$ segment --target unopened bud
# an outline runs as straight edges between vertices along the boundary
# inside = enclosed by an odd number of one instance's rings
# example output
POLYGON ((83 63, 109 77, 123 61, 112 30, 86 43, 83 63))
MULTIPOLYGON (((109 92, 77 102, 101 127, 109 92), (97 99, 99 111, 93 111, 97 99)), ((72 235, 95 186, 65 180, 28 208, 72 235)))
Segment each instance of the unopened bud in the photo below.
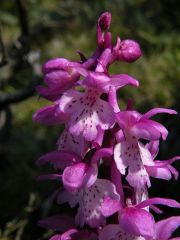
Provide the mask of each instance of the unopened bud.
POLYGON ((42 69, 44 74, 57 70, 62 70, 66 67, 68 66, 69 62, 67 59, 61 58, 54 58, 56 59, 52 59, 48 61, 43 65, 43 69, 42 69))
POLYGON ((118 56, 118 59, 123 61, 130 62, 136 61, 140 56, 141 58, 142 53, 140 47, 138 43, 132 40, 125 40, 121 42, 120 48, 118 56))
POLYGON ((105 31, 109 29, 111 21, 111 13, 109 12, 104 12, 99 18, 98 23, 99 21, 99 25, 102 31, 105 31))

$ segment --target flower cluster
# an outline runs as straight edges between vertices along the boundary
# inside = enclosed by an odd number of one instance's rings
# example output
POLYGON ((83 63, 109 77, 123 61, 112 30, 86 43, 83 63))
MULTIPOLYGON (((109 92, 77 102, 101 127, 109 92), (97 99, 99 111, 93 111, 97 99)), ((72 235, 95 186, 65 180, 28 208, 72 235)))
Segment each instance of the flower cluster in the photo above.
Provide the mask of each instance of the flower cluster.
POLYGON ((151 186, 151 177, 169 180, 173 177, 178 179, 178 173, 172 165, 174 161, 179 160, 179 155, 167 160, 156 160, 159 149, 159 141, 167 139, 168 131, 163 125, 151 119, 154 115, 161 113, 176 114, 175 110, 160 108, 155 108, 143 114, 133 110, 132 102, 129 101, 125 110, 120 110, 117 98, 117 92, 127 85, 138 87, 140 82, 125 73, 112 75, 108 71, 110 65, 117 61, 124 62, 135 62, 141 55, 141 50, 139 44, 132 40, 121 40, 118 36, 116 44, 112 44, 112 37, 109 31, 112 15, 108 12, 104 12, 98 20, 96 28, 97 34, 97 48, 91 57, 87 58, 79 51, 80 61, 75 62, 62 58, 51 59, 43 67, 44 79, 46 86, 38 86, 37 90, 41 96, 49 100, 51 104, 40 109, 33 116, 34 121, 47 125, 64 124, 65 127, 57 142, 57 149, 44 155, 36 162, 39 166, 50 162, 53 166, 55 173, 40 176, 39 179, 59 180, 59 188, 53 196, 54 200, 59 204, 68 203, 73 213, 69 215, 63 213, 43 219, 38 223, 42 226, 56 230, 56 235, 52 236, 50 240, 143 240, 165 240, 170 239, 172 233, 180 225, 180 215, 156 222, 150 209, 158 213, 163 213, 156 205, 162 205, 179 208, 180 204, 174 200, 157 197, 158 198, 148 198, 148 190, 151 186))

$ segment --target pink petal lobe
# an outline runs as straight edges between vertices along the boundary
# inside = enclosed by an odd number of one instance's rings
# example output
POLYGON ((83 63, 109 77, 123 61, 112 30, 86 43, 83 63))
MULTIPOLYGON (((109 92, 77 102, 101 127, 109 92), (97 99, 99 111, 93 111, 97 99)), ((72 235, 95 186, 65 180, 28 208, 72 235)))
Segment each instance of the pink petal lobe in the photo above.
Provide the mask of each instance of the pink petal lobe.
POLYGON ((84 83, 87 87, 96 89, 102 92, 104 92, 108 93, 109 89, 109 85, 110 79, 108 76, 103 73, 97 72, 89 72, 89 74, 83 81, 83 85, 84 83))
POLYGON ((38 110, 33 116, 33 120, 36 122, 42 123, 46 125, 50 125, 61 124, 67 122, 69 118, 69 114, 59 111, 58 104, 54 104, 56 105, 48 106, 44 107, 38 110))
POLYGON ((113 109, 114 113, 116 113, 120 112, 120 107, 119 109, 118 101, 116 93, 116 91, 115 87, 111 86, 109 90, 109 95, 108 96, 109 102, 113 109))
POLYGON ((84 229, 86 230, 81 230, 72 234, 72 236, 71 234, 72 240, 98 240, 98 238, 96 234, 90 230, 84 229))
POLYGON ((107 225, 100 231, 99 236, 99 240, 125 240, 123 239, 128 240, 146 240, 142 237, 138 237, 134 235, 129 234, 129 233, 124 231, 119 224, 111 224, 107 225))
POLYGON ((160 167, 164 167, 169 165, 178 160, 180 160, 180 156, 176 156, 172 158, 167 160, 157 160, 153 162, 155 162, 155 166, 160 167))
POLYGON ((51 101, 55 101, 59 99, 62 93, 61 89, 52 87, 50 88, 41 86, 38 86, 37 85, 36 90, 39 94, 42 97, 51 101))
POLYGON ((89 225, 92 228, 96 228, 101 225, 105 225, 105 217, 102 215, 101 210, 101 205, 105 197, 109 196, 111 199, 116 200, 120 200, 119 196, 116 191, 115 187, 109 180, 103 179, 97 179, 95 183, 91 187, 87 188, 85 188, 78 193, 77 196, 79 202, 79 206, 78 213, 76 217, 76 224, 77 224, 81 227, 83 227, 85 223, 89 225))
POLYGON ((161 136, 159 131, 148 122, 149 120, 140 121, 135 124, 131 127, 130 131, 132 136, 134 136, 138 139, 144 139, 152 141, 154 140, 158 140, 160 137, 161 136))
POLYGON ((66 231, 70 228, 74 227, 75 226, 74 219, 68 216, 64 215, 53 215, 55 216, 51 216, 43 219, 38 222, 38 224, 40 227, 56 230, 58 230, 62 232, 66 231))
POLYGON ((67 151, 52 151, 54 152, 50 152, 40 157, 37 161, 37 165, 41 165, 45 164, 49 162, 53 164, 54 166, 54 168, 64 169, 64 168, 73 164, 81 161, 81 158, 77 155, 71 152, 67 151))
POLYGON ((96 137, 92 143, 93 147, 98 148, 100 148, 102 144, 104 137, 104 130, 100 128, 102 127, 97 126, 97 128, 98 132, 96 137))
POLYGON ((63 172, 63 182, 65 189, 66 189, 71 192, 72 192, 82 187, 84 178, 88 169, 88 165, 84 163, 78 163, 74 165, 69 167, 66 167, 64 171, 63 172))
POLYGON ((113 148, 102 148, 98 150, 97 150, 92 157, 91 162, 91 163, 95 164, 93 163, 98 163, 101 159, 101 158, 105 157, 109 157, 112 156, 113 152, 113 148))
POLYGON ((120 173, 124 175, 126 171, 126 168, 129 167, 128 170, 128 174, 126 178, 130 185, 135 188, 141 188, 147 185, 150 186, 150 182, 149 177, 146 170, 144 166, 144 164, 149 165, 154 165, 153 161, 149 152, 144 146, 136 141, 127 141, 116 144, 116 145, 114 149, 114 159, 117 167, 120 172, 120 173))
POLYGON ((88 142, 86 141, 85 140, 82 135, 76 136, 72 135, 66 128, 61 134, 59 138, 57 143, 58 147, 58 150, 62 150, 71 151, 80 156, 83 158, 88 148, 88 142))
POLYGON ((149 175, 153 177, 162 179, 166 180, 170 180, 172 178, 172 174, 174 176, 175 180, 177 180, 179 175, 178 171, 173 167, 174 166, 169 165, 178 160, 180 160, 180 157, 178 156, 176 156, 168 160, 158 160, 154 161, 154 166, 146 166, 146 170, 148 171, 149 175))
POLYGON ((64 186, 68 191, 73 192, 84 187, 88 188, 89 187, 93 185, 97 179, 97 175, 98 171, 97 172, 97 167, 95 164, 93 165, 92 166, 82 162, 78 163, 73 165, 74 166, 66 167, 65 169, 62 176, 64 186))
POLYGON ((146 210, 130 207, 128 208, 127 208, 121 213, 120 218, 120 224, 123 229, 133 235, 138 236, 149 237, 153 237, 155 233, 155 224, 153 216, 148 212, 146 210))
POLYGON ((59 69, 64 69, 67 65, 69 62, 67 59, 63 58, 57 58, 50 60, 46 62, 43 66, 43 72, 46 73, 56 69, 56 70, 59 69))
POLYGON ((104 199, 102 204, 101 205, 101 213, 104 215, 102 216, 108 217, 119 211, 122 207, 120 201, 114 200, 109 197, 105 197, 105 199, 104 199))
MULTIPOLYGON (((180 216, 176 216, 178 217, 171 217, 161 221, 157 222, 155 225, 156 237, 157 235, 158 240, 166 240, 170 239, 170 238, 172 234, 180 225, 180 216)), ((178 238, 172 238, 175 239, 180 239, 178 238)))
POLYGON ((62 89, 66 89, 66 88, 71 82, 72 81, 73 83, 73 78, 72 80, 70 74, 64 71, 58 70, 60 71, 55 71, 48 73, 45 75, 45 79, 44 80, 46 84, 50 87, 61 87, 62 89))
POLYGON ((67 202, 70 206, 72 208, 74 208, 78 203, 78 199, 76 193, 73 193, 72 195, 72 193, 65 190, 60 192, 59 191, 57 198, 57 203, 59 204, 63 204, 67 202))
POLYGON ((126 74, 118 74, 116 75, 112 75, 111 78, 112 82, 111 80, 112 87, 113 86, 117 89, 124 87, 124 86, 129 84, 130 85, 135 86, 133 87, 137 87, 139 86, 139 82, 137 80, 130 76, 126 74))
POLYGON ((179 203, 176 201, 172 199, 162 198, 153 198, 146 200, 142 202, 137 205, 136 206, 136 207, 141 208, 142 208, 156 204, 159 204, 167 206, 176 208, 180 208, 180 203, 179 203))
POLYGON ((152 141, 146 144, 145 146, 149 151, 150 152, 153 159, 155 159, 155 158, 157 155, 159 151, 159 140, 155 140, 157 141, 152 141))
POLYGON ((155 166, 146 166, 146 169, 149 175, 152 177, 160 179, 169 180, 172 178, 171 171, 167 168, 169 167, 159 168, 155 166))
POLYGON ((57 234, 53 236, 48 240, 61 240, 61 235, 59 234, 57 234))
POLYGON ((138 122, 142 115, 135 111, 121 111, 116 114, 117 120, 122 130, 126 130, 124 129, 129 128, 131 127, 136 123, 138 122))
POLYGON ((178 113, 175 111, 175 110, 163 108, 155 108, 153 109, 152 109, 143 115, 141 119, 148 119, 153 116, 160 113, 176 114, 178 113))

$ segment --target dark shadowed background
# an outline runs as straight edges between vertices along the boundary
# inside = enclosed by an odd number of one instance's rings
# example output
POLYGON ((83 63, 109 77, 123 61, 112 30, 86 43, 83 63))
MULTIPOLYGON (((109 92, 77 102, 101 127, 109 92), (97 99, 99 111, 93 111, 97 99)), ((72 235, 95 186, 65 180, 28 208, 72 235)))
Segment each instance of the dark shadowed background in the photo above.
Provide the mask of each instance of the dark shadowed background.
MULTIPOLYGON (((180 112, 180 36, 179 32, 180 26, 180 2, 176 0, 110 0, 91 0, 87 1, 79 0, 0 0, 0 6, 0 230, 0 240, 46 240, 49 233, 37 227, 36 222, 41 218, 55 212, 58 206, 52 207, 47 200, 48 195, 56 188, 57 184, 49 183, 39 183, 35 180, 39 174, 47 171, 38 168, 35 164, 36 159, 41 155, 56 148, 56 141, 61 131, 61 127, 46 127, 32 122, 32 114, 40 107, 46 104, 46 100, 39 100, 33 87, 42 82, 41 71, 41 65, 50 58, 63 57, 74 60, 79 59, 76 50, 82 50, 86 56, 90 55, 95 47, 95 24, 98 17, 105 9, 112 12, 112 23, 111 28, 114 38, 118 35, 123 39, 128 38, 137 40, 140 44, 143 52, 143 57, 135 63, 131 64, 119 63, 110 68, 113 73, 128 73, 140 81, 139 89, 124 88, 119 94, 121 107, 124 108, 128 98, 134 98, 136 109, 143 112, 152 107, 161 107, 172 108, 180 112)), ((180 155, 180 122, 179 115, 175 116, 162 115, 155 118, 165 124, 169 131, 168 141, 161 143, 159 158, 167 159, 175 155, 180 155)), ((151 196, 171 197, 180 201, 179 182, 158 180, 152 181, 151 196)), ((177 210, 165 209, 165 217, 178 214, 177 210)), ((180 169, 180 163, 176 162, 175 166, 180 169)))

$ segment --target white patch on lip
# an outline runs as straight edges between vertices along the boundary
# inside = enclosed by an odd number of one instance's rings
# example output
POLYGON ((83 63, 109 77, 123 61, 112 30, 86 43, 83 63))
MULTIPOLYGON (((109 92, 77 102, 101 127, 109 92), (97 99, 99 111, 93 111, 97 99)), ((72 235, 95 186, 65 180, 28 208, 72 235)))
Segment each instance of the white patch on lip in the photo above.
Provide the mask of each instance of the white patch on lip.
POLYGON ((76 224, 83 228, 84 224, 88 224, 91 228, 96 228, 100 226, 105 224, 105 217, 102 215, 101 210, 101 205, 105 197, 108 196, 115 200, 119 200, 120 198, 116 191, 115 187, 109 180, 103 179, 97 179, 95 183, 91 187, 82 189, 83 190, 79 190, 74 194, 72 194, 72 199, 73 197, 75 201, 74 202, 76 206, 77 202, 79 205, 78 212, 76 216, 76 224))
POLYGON ((127 166, 128 168, 128 174, 126 178, 130 185, 135 188, 142 188, 147 185, 148 186, 150 186, 150 183, 149 176, 144 166, 145 165, 154 165, 153 160, 149 151, 139 142, 135 139, 136 140, 126 141, 116 144, 114 151, 114 159, 116 163, 116 165, 121 174, 125 175, 127 166))
POLYGON ((93 89, 89 89, 84 93, 82 93, 74 90, 70 90, 64 93, 59 102, 59 106, 61 111, 70 114, 70 120, 68 124, 69 131, 74 135, 79 136, 81 133, 87 141, 91 141, 95 139, 97 135, 98 131, 97 129, 98 125, 104 130, 108 129, 113 126, 115 119, 113 109, 109 103, 99 98, 101 94, 98 90, 93 89))

